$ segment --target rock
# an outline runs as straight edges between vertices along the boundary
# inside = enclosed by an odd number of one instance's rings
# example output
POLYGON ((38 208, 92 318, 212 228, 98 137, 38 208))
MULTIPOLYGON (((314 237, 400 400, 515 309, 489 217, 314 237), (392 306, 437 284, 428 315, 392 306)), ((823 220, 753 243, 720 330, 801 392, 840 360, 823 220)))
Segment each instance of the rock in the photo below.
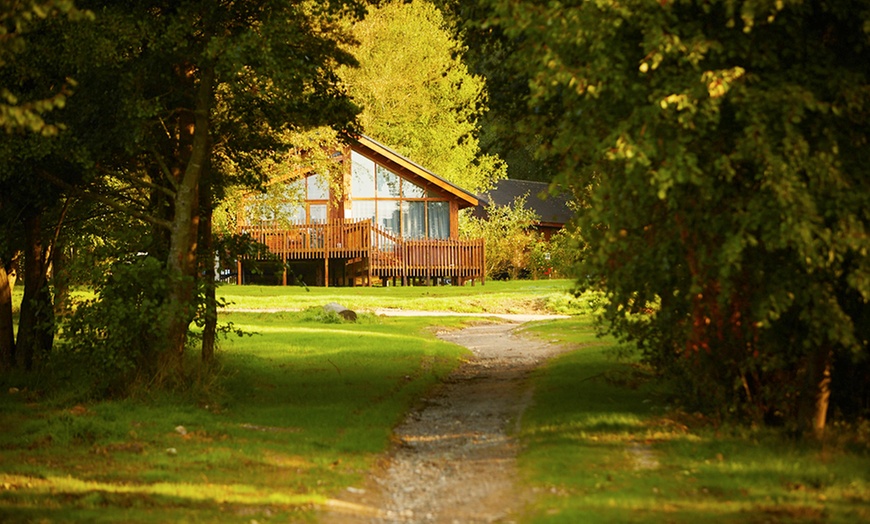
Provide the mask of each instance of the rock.
POLYGON ((355 322, 357 319, 357 314, 353 311, 335 302, 331 302, 323 306, 324 310, 328 312, 335 312, 344 319, 348 321, 355 322))

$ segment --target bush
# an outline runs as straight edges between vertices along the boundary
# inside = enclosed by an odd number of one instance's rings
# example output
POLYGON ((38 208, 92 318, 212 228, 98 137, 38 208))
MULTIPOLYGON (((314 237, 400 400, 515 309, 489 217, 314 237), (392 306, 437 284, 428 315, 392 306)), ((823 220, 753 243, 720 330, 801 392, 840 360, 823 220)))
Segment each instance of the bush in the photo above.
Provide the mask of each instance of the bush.
POLYGON ((132 386, 153 381, 159 374, 162 346, 159 330, 164 321, 163 299, 168 293, 168 284, 162 263, 151 257, 145 257, 129 263, 116 263, 95 289, 97 298, 80 302, 64 327, 58 353, 53 360, 55 368, 66 367, 91 383, 92 394, 115 396, 129 393, 132 386))

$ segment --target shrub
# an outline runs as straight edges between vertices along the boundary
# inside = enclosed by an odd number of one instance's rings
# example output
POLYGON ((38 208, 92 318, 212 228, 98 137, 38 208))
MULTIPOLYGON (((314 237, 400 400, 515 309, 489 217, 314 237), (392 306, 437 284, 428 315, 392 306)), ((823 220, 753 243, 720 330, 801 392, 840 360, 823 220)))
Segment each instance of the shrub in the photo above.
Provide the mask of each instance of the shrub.
POLYGON ((163 301, 168 291, 168 283, 161 263, 153 257, 145 257, 128 263, 116 263, 95 289, 97 298, 80 302, 64 327, 55 366, 71 366, 81 378, 86 378, 92 386, 92 393, 99 395, 122 395, 128 393, 133 385, 151 381, 159 375, 160 355, 162 347, 159 331, 165 312, 163 301))

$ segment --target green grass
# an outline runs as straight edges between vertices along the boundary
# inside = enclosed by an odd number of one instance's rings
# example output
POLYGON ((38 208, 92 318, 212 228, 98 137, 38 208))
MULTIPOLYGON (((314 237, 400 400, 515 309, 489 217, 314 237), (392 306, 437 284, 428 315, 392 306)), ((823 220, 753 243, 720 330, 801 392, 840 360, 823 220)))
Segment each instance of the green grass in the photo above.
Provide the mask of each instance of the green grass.
MULTIPOLYGON (((311 518, 310 510, 345 487, 360 482, 389 443, 390 430, 423 393, 458 364, 467 350, 435 339, 426 319, 388 319, 365 315, 355 324, 322 324, 303 313, 234 314, 227 317, 238 326, 260 334, 225 342, 219 357, 224 368, 222 387, 195 401, 163 396, 145 401, 105 401, 75 407, 31 391, 10 392, 8 383, 0 386, 0 518, 2 522, 209 522, 291 521, 311 518)), ((437 324, 459 326, 459 320, 439 318, 437 324)))
POLYGON ((536 281, 491 281, 483 285, 415 287, 316 287, 304 288, 297 286, 249 286, 223 285, 218 288, 218 296, 230 303, 232 308, 251 309, 302 309, 335 301, 353 310, 372 310, 376 308, 391 308, 432 311, 507 313, 542 312, 559 313, 576 313, 589 307, 589 297, 575 298, 569 293, 574 282, 567 280, 540 280, 536 281))
POLYGON ((870 455, 866 446, 850 447, 842 443, 822 448, 785 439, 770 431, 711 427, 702 417, 673 414, 664 407, 663 397, 642 367, 613 359, 612 341, 595 339, 588 321, 552 321, 529 329, 533 333, 574 345, 578 350, 556 359, 535 374, 536 394, 533 407, 525 414, 520 435, 523 445, 520 463, 522 477, 537 497, 525 516, 524 522, 844 522, 870 522, 870 455))

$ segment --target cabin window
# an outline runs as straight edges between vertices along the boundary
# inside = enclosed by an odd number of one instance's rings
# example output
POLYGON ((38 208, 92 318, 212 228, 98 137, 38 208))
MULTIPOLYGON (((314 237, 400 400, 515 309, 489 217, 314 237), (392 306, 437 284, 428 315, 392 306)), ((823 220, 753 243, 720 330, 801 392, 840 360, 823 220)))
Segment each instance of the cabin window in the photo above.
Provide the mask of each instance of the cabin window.
POLYGON ((407 180, 403 180, 402 187, 402 196, 408 198, 423 198, 429 196, 425 189, 407 180))
POLYGON ((429 238, 438 239, 445 239, 450 237, 450 207, 448 202, 442 201, 427 201, 428 213, 428 233, 429 238))
POLYGON ((309 204, 309 222, 313 224, 322 224, 327 222, 328 215, 327 214, 327 204, 309 204))
POLYGON ((377 185, 377 197, 397 198, 401 195, 400 190, 400 177, 391 171, 379 165, 378 164, 376 181, 377 185))
POLYGON ((399 208, 399 201, 395 200, 381 200, 377 202, 377 221, 379 226, 386 231, 391 234, 398 236, 402 235, 399 208))
POLYGON ((354 220, 370 219, 381 228, 393 235, 409 238, 450 238, 450 207, 447 201, 442 200, 442 196, 401 177, 391 170, 352 150, 351 155, 351 213, 354 220))
POLYGON ((403 234, 404 238, 426 238, 426 202, 422 201, 404 201, 402 206, 403 234))
POLYGON ((375 224, 377 215, 375 204, 375 200, 354 200, 352 204, 352 217, 356 220, 370 220, 375 224))
POLYGON ((351 153, 352 162, 351 179, 351 193, 354 198, 371 198, 375 197, 375 163, 370 159, 353 151, 351 153))
POLYGON ((327 177, 322 174, 315 174, 307 177, 307 200, 329 200, 329 182, 327 177))

